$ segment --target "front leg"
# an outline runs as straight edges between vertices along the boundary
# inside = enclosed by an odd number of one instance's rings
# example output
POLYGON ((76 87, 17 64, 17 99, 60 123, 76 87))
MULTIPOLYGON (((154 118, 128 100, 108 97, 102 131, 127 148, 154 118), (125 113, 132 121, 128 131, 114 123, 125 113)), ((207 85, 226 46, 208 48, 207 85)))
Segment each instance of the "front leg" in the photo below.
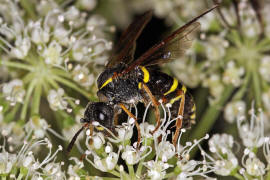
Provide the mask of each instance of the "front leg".
POLYGON ((135 120, 135 124, 138 132, 137 147, 137 150, 139 148, 141 140, 141 134, 140 127, 137 121, 137 118, 126 108, 124 104, 120 103, 119 106, 124 110, 127 115, 135 120))

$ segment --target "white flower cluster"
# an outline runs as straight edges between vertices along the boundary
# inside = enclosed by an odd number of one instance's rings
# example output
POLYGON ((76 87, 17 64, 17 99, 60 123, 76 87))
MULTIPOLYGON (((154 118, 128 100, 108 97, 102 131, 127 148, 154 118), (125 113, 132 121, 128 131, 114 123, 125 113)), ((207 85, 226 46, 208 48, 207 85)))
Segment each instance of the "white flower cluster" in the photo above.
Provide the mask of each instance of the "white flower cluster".
POLYGON ((5 150, 5 143, 1 146, 0 159, 0 173, 1 177, 13 179, 27 179, 29 178, 38 180, 42 180, 46 177, 53 179, 61 180, 65 178, 65 173, 60 169, 64 162, 55 162, 55 158, 58 152, 63 150, 62 146, 59 146, 56 151, 52 154, 52 144, 46 137, 45 139, 36 141, 29 141, 31 142, 24 141, 24 143, 20 150, 16 154, 10 153, 5 150), (34 153, 36 148, 43 146, 48 147, 48 153, 45 158, 41 161, 35 158, 34 153), (19 172, 17 175, 16 171, 19 172))
MULTIPOLYGON (((8 69, 8 73, 12 79, 1 86, 1 92, 6 100, 10 101, 12 106, 18 103, 29 103, 31 95, 41 85, 46 89, 45 93, 48 98, 52 110, 64 110, 68 109, 68 101, 61 99, 63 95, 62 85, 74 89, 85 96, 89 96, 84 90, 91 88, 95 78, 100 72, 100 68, 93 68, 97 64, 104 64, 108 57, 108 53, 112 48, 112 42, 108 40, 109 35, 114 31, 114 27, 108 26, 106 20, 101 16, 94 14, 90 16, 80 9, 88 10, 93 9, 96 5, 96 0, 78 0, 77 4, 66 6, 64 3, 61 7, 53 1, 46 1, 44 0, 37 4, 35 11, 40 15, 39 19, 32 20, 24 17, 26 13, 19 2, 15 1, 0 0, 0 41, 1 57, 0 66, 8 69), (56 93, 54 89, 59 89, 56 93)), ((43 95, 43 91, 39 96, 43 95)))
POLYGON ((235 149, 234 145, 239 145, 234 139, 231 135, 225 134, 216 134, 208 141, 209 149, 212 154, 212 156, 208 154, 200 148, 203 154, 208 161, 212 162, 212 168, 214 172, 218 175, 225 176, 234 176, 238 178, 240 177, 243 179, 263 179, 267 171, 269 171, 268 166, 269 168, 269 146, 270 144, 269 137, 264 136, 263 117, 263 112, 259 110, 259 116, 255 115, 254 109, 250 109, 250 120, 246 120, 244 115, 237 117, 237 122, 238 132, 244 146, 245 147, 242 156, 241 161, 238 160, 237 157, 240 153, 240 148, 235 149), (257 155, 259 148, 262 148, 263 154, 266 160, 267 166, 257 155))
POLYGON ((201 139, 193 142, 189 142, 184 146, 179 145, 182 134, 186 132, 184 128, 181 130, 177 146, 174 146, 169 139, 173 134, 169 128, 175 123, 176 119, 171 119, 170 108, 162 105, 164 113, 164 116, 162 120, 161 127, 152 135, 152 131, 156 128, 145 121, 146 117, 150 104, 149 104, 144 114, 143 122, 140 124, 141 142, 133 142, 131 139, 133 135, 133 128, 135 128, 135 119, 129 118, 127 122, 117 126, 114 133, 97 122, 93 122, 93 126, 97 129, 91 132, 89 128, 86 132, 87 137, 85 143, 87 149, 85 152, 87 162, 91 164, 100 171, 110 173, 117 177, 122 178, 130 177, 131 178, 141 178, 147 176, 148 178, 157 180, 166 178, 175 177, 179 179, 191 178, 195 176, 209 177, 206 174, 213 171, 208 169, 208 163, 205 161, 197 161, 189 159, 191 150, 195 147, 198 146, 201 141, 209 138, 209 134, 201 139), (125 171, 122 166, 117 163, 120 158, 123 159, 128 167, 128 172, 125 171), (174 168, 176 173, 168 173, 170 168, 174 168), (170 162, 172 159, 176 160, 177 164, 170 162), (104 136, 104 133, 111 134, 108 136, 104 136), (102 128, 104 132, 99 132, 96 130, 101 130, 102 128), (167 115, 165 111, 169 112, 167 115), (138 167, 135 170, 134 167, 138 167))

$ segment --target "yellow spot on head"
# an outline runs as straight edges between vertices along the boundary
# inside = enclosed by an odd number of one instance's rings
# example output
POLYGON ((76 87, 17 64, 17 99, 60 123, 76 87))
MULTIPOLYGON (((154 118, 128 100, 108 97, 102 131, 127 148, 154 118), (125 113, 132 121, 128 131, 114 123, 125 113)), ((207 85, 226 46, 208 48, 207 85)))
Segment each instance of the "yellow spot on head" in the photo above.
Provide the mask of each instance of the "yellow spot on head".
POLYGON ((96 129, 100 131, 103 131, 104 129, 104 128, 100 126, 96 126, 96 129))
POLYGON ((170 89, 170 90, 163 94, 166 95, 174 91, 175 91, 178 86, 178 80, 174 78, 173 83, 170 89))
POLYGON ((107 85, 108 83, 112 82, 112 77, 108 79, 107 79, 100 88, 101 89, 107 85))
POLYGON ((144 83, 147 83, 149 81, 150 77, 149 71, 143 66, 140 66, 141 70, 142 70, 144 75, 144 80, 143 78, 144 83))

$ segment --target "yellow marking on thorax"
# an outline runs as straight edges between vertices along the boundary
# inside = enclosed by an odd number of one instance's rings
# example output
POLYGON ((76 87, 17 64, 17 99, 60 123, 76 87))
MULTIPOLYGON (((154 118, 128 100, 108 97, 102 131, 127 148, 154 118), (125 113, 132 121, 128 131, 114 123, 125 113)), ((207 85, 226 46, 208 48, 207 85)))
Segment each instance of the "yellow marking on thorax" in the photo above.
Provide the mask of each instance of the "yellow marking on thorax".
POLYGON ((149 71, 143 66, 140 66, 140 67, 143 72, 144 78, 143 77, 143 82, 146 83, 149 81, 150 77, 149 71))
POLYGON ((101 89, 107 85, 108 83, 112 82, 112 77, 108 79, 103 83, 103 84, 100 89, 101 89))
POLYGON ((185 94, 187 90, 186 86, 182 85, 182 88, 181 88, 184 93, 185 94))
POLYGON ((142 88, 142 84, 143 83, 139 82, 138 87, 140 90, 142 88))
POLYGON ((174 78, 173 83, 170 89, 170 90, 163 94, 166 95, 167 95, 172 92, 175 91, 178 86, 178 80, 174 78))
POLYGON ((176 101, 177 101, 182 98, 182 95, 180 95, 176 97, 172 99, 171 99, 169 103, 172 104, 176 101))

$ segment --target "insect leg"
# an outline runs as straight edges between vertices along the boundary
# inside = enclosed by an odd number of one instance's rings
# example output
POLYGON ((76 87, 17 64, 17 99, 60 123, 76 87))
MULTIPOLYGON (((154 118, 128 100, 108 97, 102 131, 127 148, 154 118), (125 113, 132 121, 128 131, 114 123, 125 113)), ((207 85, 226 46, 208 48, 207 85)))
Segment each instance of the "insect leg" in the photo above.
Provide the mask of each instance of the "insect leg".
POLYGON ((141 134, 140 127, 137 121, 137 118, 126 108, 124 104, 120 103, 119 106, 124 110, 127 115, 135 120, 135 123, 138 133, 137 147, 138 149, 141 141, 141 134))
POLYGON ((159 104, 155 97, 154 97, 152 93, 148 87, 145 83, 142 83, 142 87, 148 95, 149 96, 152 103, 155 109, 156 122, 157 124, 154 130, 151 132, 152 134, 156 132, 160 126, 161 122, 160 121, 160 114, 159 107, 158 109, 159 104))
POLYGON ((181 97, 178 113, 178 116, 180 116, 177 120, 175 125, 176 127, 176 129, 175 133, 173 137, 173 143, 176 148, 176 146, 178 137, 179 137, 180 130, 182 126, 182 123, 184 115, 185 98, 185 94, 184 94, 183 90, 178 90, 178 93, 177 91, 178 96, 182 96, 181 97))

